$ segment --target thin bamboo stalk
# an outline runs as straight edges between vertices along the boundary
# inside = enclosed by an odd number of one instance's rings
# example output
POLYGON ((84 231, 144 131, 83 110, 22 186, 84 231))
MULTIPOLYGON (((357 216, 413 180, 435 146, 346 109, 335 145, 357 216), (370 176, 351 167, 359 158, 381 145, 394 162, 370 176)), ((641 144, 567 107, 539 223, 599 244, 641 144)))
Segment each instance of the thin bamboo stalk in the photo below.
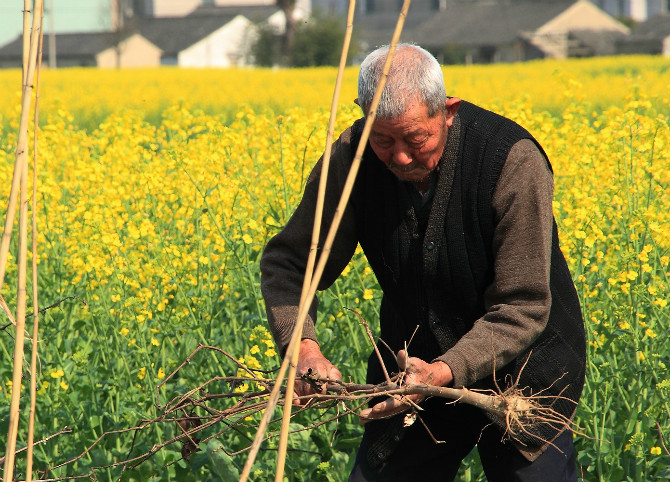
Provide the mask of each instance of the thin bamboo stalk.
MULTIPOLYGON (((369 110, 358 148, 351 167, 332 223, 324 245, 323 252, 315 271, 306 299, 312 300, 321 277, 343 213, 351 193, 353 186, 372 125, 376 116, 376 108, 384 88, 390 67, 411 0, 404 0, 393 35, 383 72, 369 110)), ((289 363, 293 356, 293 351, 297 350, 302 332, 302 328, 310 305, 306 303, 300 307, 295 327, 282 364, 277 375, 277 382, 268 400, 268 405, 262 418, 240 478, 240 482, 246 482, 259 449, 262 440, 279 398, 281 384, 289 363)))
MULTIPOLYGON (((24 0, 23 17, 23 43, 22 54, 23 58, 22 65, 22 86, 27 85, 28 66, 30 50, 30 35, 26 34, 30 31, 31 19, 31 4, 30 0, 24 0)), ((13 324, 15 324, 13 314, 7 305, 4 299, 0 296, 0 307, 6 314, 13 324)), ((0 287, 1 289, 4 278, 4 270, 3 268, 0 283, 0 287)))
MULTIPOLYGON (((38 137, 39 115, 40 80, 43 46, 43 35, 40 35, 37 62, 35 89, 36 93, 33 123, 33 172, 32 195, 32 288, 33 314, 33 325, 31 359, 30 408, 28 426, 26 477, 26 482, 32 482, 34 433, 37 384, 37 360, 39 325, 38 278, 37 253, 37 196, 38 160, 38 137)), ((40 31, 43 31, 44 16, 42 9, 40 20, 40 31)))
POLYGON ((24 0, 23 19, 23 28, 24 36, 23 34, 22 61, 22 81, 24 86, 27 82, 27 68, 29 59, 30 45, 30 36, 25 33, 30 31, 31 21, 31 0, 24 0))
MULTIPOLYGON (((32 30, 30 36, 30 53, 28 57, 27 76, 23 86, 22 108, 19 138, 23 138, 23 147, 19 142, 16 158, 13 185, 19 184, 21 199, 19 218, 19 239, 16 320, 16 329, 12 386, 9 423, 5 464, 4 469, 4 482, 10 482, 13 478, 20 407, 20 399, 25 337, 26 295, 27 251, 27 218, 28 214, 27 197, 27 178, 28 174, 27 149, 28 122, 32 93, 31 81, 34 75, 36 60, 41 29, 40 21, 43 4, 42 0, 36 0, 33 13, 32 30)), ((4 279, 4 267, 0 281, 4 279)), ((5 233, 3 233, 3 245, 5 241, 5 233)), ((24 31, 24 37, 28 33, 24 31)))
MULTIPOLYGON (((23 82, 21 112, 13 176, 2 239, 0 243, 0 292, 4 283, 8 255, 19 192, 21 176, 23 167, 26 163, 24 158, 27 154, 28 144, 28 129, 33 87, 32 81, 36 67, 37 47, 37 35, 41 35, 41 31, 36 28, 34 16, 33 21, 33 29, 30 35, 30 50, 28 61, 26 80, 23 82)), ((37 0, 35 7, 43 8, 43 0, 37 0)), ((35 11, 35 15, 39 16, 39 12, 35 11)), ((24 36, 29 34, 24 32, 24 36)))
MULTIPOLYGON (((346 64, 353 28, 354 13, 356 4, 355 0, 350 0, 349 4, 345 34, 331 107, 321 174, 312 235, 312 240, 301 295, 300 306, 310 303, 312 301, 307 296, 312 278, 316 257, 322 221, 323 210, 334 130, 343 76, 346 64)), ((299 355, 299 349, 293 349, 287 381, 287 392, 289 396, 285 397, 284 409, 278 449, 278 455, 275 478, 275 482, 281 482, 283 479, 292 406, 290 394, 293 392, 299 355)), ((295 328, 301 334, 304 323, 304 319, 302 324, 295 328)))
MULTIPOLYGON (((323 273, 336 234, 352 190, 372 126, 376 117, 376 109, 385 85, 398 41, 411 0, 404 1, 394 32, 382 74, 380 79, 368 113, 359 144, 351 166, 337 207, 334 213, 333 220, 325 241, 322 254, 319 259, 306 299, 311 300, 315 294, 319 282, 323 273)), ((287 350, 287 357, 292 350, 297 349, 302 330, 294 329, 291 341, 287 350)), ((307 315, 309 304, 305 303, 299 310, 296 327, 301 326, 307 315)))

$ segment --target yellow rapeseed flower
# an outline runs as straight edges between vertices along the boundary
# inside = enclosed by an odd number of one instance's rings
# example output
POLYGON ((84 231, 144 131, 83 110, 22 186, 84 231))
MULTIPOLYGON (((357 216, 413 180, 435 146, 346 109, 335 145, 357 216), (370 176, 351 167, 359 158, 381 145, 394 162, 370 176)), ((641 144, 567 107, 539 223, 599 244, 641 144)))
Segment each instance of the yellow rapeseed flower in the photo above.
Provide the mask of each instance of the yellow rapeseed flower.
POLYGON ((37 394, 42 395, 46 393, 46 389, 49 388, 50 384, 48 381, 42 381, 40 389, 37 392, 37 394))

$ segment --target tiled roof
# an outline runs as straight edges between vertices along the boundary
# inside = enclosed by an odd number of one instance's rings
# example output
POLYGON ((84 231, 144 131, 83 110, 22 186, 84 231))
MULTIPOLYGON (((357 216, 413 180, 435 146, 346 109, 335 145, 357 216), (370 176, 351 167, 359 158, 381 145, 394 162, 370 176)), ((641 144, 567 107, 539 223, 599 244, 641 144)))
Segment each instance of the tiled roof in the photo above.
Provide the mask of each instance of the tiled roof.
POLYGON ((532 32, 556 17, 576 2, 573 1, 496 3, 490 2, 449 2, 445 10, 437 13, 429 20, 407 35, 414 41, 423 46, 442 46, 447 44, 478 45, 498 45, 512 42, 523 32, 532 32))
POLYGON ((670 36, 670 13, 666 13, 657 15, 637 25, 631 32, 631 38, 638 38, 661 39, 670 36))
POLYGON ((196 43, 227 24, 238 15, 233 13, 226 15, 195 16, 179 17, 139 18, 130 27, 137 31, 144 37, 164 51, 164 55, 170 56, 174 55, 196 43))
MULTIPOLYGON (((59 57, 92 57, 116 45, 120 39, 128 37, 131 33, 127 33, 121 37, 116 32, 87 32, 85 33, 61 33, 56 35, 56 52, 59 57)), ((19 37, 0 48, 0 57, 7 59, 17 59, 22 57, 22 36, 19 37)), ((43 52, 48 52, 50 36, 45 35, 43 41, 43 52)))

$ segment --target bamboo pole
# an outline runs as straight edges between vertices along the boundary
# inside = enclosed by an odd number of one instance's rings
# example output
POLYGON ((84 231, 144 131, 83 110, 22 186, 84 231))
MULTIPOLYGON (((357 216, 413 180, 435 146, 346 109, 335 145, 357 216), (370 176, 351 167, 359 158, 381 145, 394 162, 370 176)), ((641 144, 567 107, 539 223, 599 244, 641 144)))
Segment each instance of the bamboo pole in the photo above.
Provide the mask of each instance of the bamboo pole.
MULTIPOLYGON (((21 175, 28 149, 28 129, 33 87, 32 82, 36 67, 37 45, 37 35, 41 35, 41 31, 37 29, 38 25, 35 24, 35 17, 33 17, 33 29, 30 35, 30 51, 28 57, 28 67, 24 68, 27 74, 23 81, 20 123, 12 182, 8 203, 7 212, 0 248, 0 292, 4 283, 8 255, 19 192, 21 175)), ((43 0, 36 0, 36 7, 43 8, 43 0)), ((29 33, 24 30, 24 38, 29 33)), ((37 12, 33 13, 38 16, 37 12)))
MULTIPOLYGON (((27 448, 26 482, 32 482, 33 458, 34 431, 36 404, 37 380, 37 360, 39 325, 38 280, 37 251, 37 191, 38 165, 38 137, 39 115, 40 77, 42 62, 43 33, 39 38, 35 89, 36 93, 33 123, 33 172, 32 195, 32 285, 33 319, 32 345, 31 356, 30 407, 29 414, 27 448)), ((43 31, 44 17, 43 9, 40 18, 40 31, 43 31)))
MULTIPOLYGON (((397 43, 400 36, 411 0, 404 0, 402 8, 398 18, 382 74, 370 107, 357 151, 351 166, 343 191, 324 245, 323 252, 311 281, 307 295, 300 299, 311 300, 315 294, 321 277, 343 213, 351 193, 369 134, 376 116, 376 108, 384 88, 397 43)), ((299 309, 295 327, 282 364, 277 375, 277 382, 269 397, 267 407, 262 418, 240 478, 240 482, 246 482, 259 449, 262 440, 279 398, 281 385, 294 351, 298 349, 304 323, 309 307, 309 303, 304 303, 299 309)))
MULTIPOLYGON (((21 197, 21 203, 19 211, 19 239, 18 262, 15 348, 14 353, 12 386, 6 456, 4 470, 4 482, 11 482, 13 478, 15 459, 16 442, 20 412, 20 399, 25 336, 26 293, 27 251, 27 181, 28 171, 27 152, 28 122, 33 88, 30 84, 34 75, 41 27, 40 20, 43 9, 43 0, 36 0, 33 13, 32 30, 30 36, 30 51, 28 57, 28 67, 24 66, 25 75, 23 79, 22 107, 19 137, 12 187, 12 191, 20 191, 21 197)), ((0 252, 0 257, 4 257, 0 279, 0 289, 4 280, 5 269, 13 218, 10 214, 11 208, 15 209, 16 200, 12 203, 10 194, 10 205, 8 209, 7 221, 12 218, 8 235, 6 223, 2 241, 2 248, 7 243, 7 252, 0 252)), ((28 33, 24 30, 24 38, 28 33)))
MULTIPOLYGON (((307 304, 312 300, 307 298, 312 279, 321 227, 324 202, 334 133, 334 129, 343 76, 346 65, 353 27, 354 13, 356 4, 355 0, 350 0, 349 4, 345 34, 331 107, 321 174, 312 235, 312 240, 302 288, 300 306, 307 304)), ((292 395, 295 381, 297 365, 299 357, 299 348, 297 347, 292 353, 287 380, 287 384, 282 423, 278 448, 278 454, 275 478, 275 482, 281 482, 283 479, 292 406, 292 395)), ((299 329, 295 328, 301 334, 304 320, 299 329)))
POLYGON ((30 35, 25 34, 30 31, 31 21, 31 0, 24 0, 23 19, 23 28, 24 36, 23 34, 22 63, 22 81, 24 86, 27 82, 27 68, 29 59, 30 45, 30 35))

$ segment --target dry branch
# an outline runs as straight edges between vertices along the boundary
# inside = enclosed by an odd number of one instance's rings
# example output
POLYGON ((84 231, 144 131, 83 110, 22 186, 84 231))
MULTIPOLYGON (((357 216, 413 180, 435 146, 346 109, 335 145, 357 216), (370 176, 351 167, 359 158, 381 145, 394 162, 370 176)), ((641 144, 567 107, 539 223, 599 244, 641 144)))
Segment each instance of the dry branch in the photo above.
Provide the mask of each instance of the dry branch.
POLYGON ((660 424, 657 422, 655 423, 659 437, 659 439, 660 443, 665 453, 670 457, 670 452, 666 446, 660 424))

